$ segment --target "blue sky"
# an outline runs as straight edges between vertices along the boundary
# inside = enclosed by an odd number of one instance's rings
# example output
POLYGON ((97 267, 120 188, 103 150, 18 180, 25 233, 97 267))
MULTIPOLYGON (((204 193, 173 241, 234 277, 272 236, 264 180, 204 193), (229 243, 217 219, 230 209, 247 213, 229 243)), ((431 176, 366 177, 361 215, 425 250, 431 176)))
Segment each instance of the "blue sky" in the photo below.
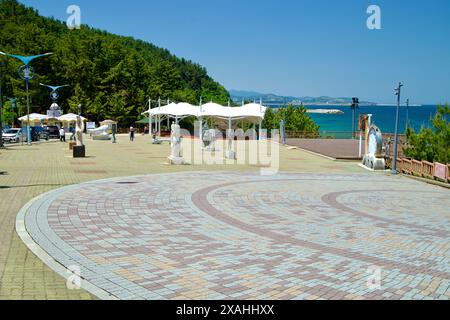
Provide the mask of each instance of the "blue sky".
POLYGON ((371 0, 221 0, 130 0, 126 1, 88 0, 20 0, 25 4, 32 6, 42 14, 63 20, 67 19, 66 9, 71 3, 80 6, 82 11, 82 23, 114 33, 139 38, 168 49, 175 54, 197 62, 206 67, 210 75, 229 89, 249 90, 295 96, 358 96, 364 99, 387 103, 395 103, 394 88, 399 81, 405 82, 404 97, 409 97, 412 103, 437 103, 450 101, 450 0, 371 0), (370 30, 366 27, 367 7, 372 4, 380 5, 382 12, 382 30, 370 30))

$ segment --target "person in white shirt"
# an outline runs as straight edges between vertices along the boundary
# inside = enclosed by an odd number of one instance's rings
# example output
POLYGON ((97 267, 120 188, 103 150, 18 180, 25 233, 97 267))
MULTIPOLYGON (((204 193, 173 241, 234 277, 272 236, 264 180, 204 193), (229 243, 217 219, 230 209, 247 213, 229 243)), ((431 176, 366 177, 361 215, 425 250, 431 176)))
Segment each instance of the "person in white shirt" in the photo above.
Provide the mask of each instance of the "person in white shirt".
POLYGON ((66 142, 65 131, 63 127, 61 127, 59 131, 60 137, 60 141, 62 142, 66 142))

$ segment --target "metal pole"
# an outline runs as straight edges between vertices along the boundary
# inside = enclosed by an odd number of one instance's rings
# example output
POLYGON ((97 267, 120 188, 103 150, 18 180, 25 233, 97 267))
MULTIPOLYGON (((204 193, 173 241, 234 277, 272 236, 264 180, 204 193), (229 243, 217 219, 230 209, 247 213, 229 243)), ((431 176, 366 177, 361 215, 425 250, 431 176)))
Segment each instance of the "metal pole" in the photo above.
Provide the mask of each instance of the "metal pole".
POLYGON ((410 100, 408 99, 407 98, 406 105, 407 110, 406 113, 406 129, 410 128, 409 127, 409 104, 410 100))
POLYGON ((27 143, 30 147, 32 144, 31 139, 31 135, 30 118, 30 114, 29 95, 29 81, 28 77, 25 78, 26 86, 27 104, 27 143))
POLYGON ((233 118, 229 117, 228 124, 228 156, 227 158, 229 159, 234 158, 232 152, 233 139, 232 130, 232 119, 233 118))
POLYGON ((355 127, 355 111, 356 107, 353 103, 352 106, 352 139, 354 139, 355 127))
POLYGON ((148 101, 149 105, 149 133, 150 141, 153 142, 153 131, 152 133, 153 129, 152 122, 153 118, 151 114, 151 99, 150 97, 148 101))
POLYGON ((398 147, 398 137, 399 117, 400 102, 401 96, 401 89, 404 85, 400 82, 398 87, 399 88, 395 89, 398 100, 397 99, 396 119, 395 131, 394 146, 394 154, 393 165, 392 174, 395 175, 397 174, 397 167, 398 147))
MULTIPOLYGON (((159 138, 161 136, 160 121, 160 115, 157 115, 157 134, 159 138)), ((161 98, 159 98, 158 101, 158 111, 160 111, 161 107, 161 98)))
POLYGON ((362 130, 360 130, 359 135, 359 158, 362 158, 362 130))
POLYGON ((199 138, 201 144, 203 144, 203 118, 201 114, 203 112, 202 108, 203 102, 202 96, 200 96, 200 115, 199 119, 198 119, 200 123, 200 127, 199 138))
POLYGON ((1 61, 2 65, 2 68, 0 76, 0 148, 4 148, 3 139, 3 123, 2 125, 3 118, 3 114, 2 116, 3 110, 3 99, 2 90, 3 76, 3 72, 4 72, 3 68, 4 64, 2 59, 1 61))

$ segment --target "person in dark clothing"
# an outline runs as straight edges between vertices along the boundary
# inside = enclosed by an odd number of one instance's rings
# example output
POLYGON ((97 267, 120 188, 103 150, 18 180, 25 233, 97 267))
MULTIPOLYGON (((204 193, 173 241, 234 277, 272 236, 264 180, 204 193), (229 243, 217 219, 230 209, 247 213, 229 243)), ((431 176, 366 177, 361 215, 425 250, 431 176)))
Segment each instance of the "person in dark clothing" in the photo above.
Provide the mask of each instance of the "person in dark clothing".
POLYGON ((135 134, 135 130, 132 126, 130 129, 130 141, 133 142, 134 142, 135 134))

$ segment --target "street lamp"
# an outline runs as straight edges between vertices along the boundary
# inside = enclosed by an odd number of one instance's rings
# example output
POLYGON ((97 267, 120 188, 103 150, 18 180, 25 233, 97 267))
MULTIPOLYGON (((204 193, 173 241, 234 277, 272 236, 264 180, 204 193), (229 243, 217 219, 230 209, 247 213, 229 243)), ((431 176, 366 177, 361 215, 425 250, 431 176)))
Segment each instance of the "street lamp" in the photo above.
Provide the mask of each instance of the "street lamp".
POLYGON ((48 88, 52 90, 50 96, 53 102, 56 103, 59 97, 57 90, 64 87, 68 87, 69 85, 56 86, 52 86, 40 83, 40 85, 48 88))
POLYGON ((32 145, 31 144, 30 115, 29 88, 29 81, 35 76, 33 68, 29 64, 35 59, 51 55, 53 53, 48 53, 39 55, 29 56, 24 56, 8 54, 0 51, 0 54, 9 57, 15 58, 19 60, 25 64, 18 68, 19 77, 23 79, 26 85, 27 103, 27 141, 28 145, 32 145))
POLYGON ((57 118, 61 116, 62 114, 61 109, 58 105, 57 103, 59 96, 58 92, 56 91, 60 89, 60 88, 69 87, 69 85, 56 86, 52 86, 40 83, 40 85, 48 88, 52 90, 51 91, 50 98, 52 99, 53 103, 51 106, 49 111, 47 111, 47 116, 50 117, 57 118))
POLYGON ((400 82, 398 86, 395 90, 395 95, 397 95, 397 99, 396 120, 395 130, 394 147, 394 154, 393 165, 392 174, 395 175, 397 174, 397 167, 398 147, 398 137, 399 117, 400 102, 401 96, 401 89, 404 85, 400 82))

